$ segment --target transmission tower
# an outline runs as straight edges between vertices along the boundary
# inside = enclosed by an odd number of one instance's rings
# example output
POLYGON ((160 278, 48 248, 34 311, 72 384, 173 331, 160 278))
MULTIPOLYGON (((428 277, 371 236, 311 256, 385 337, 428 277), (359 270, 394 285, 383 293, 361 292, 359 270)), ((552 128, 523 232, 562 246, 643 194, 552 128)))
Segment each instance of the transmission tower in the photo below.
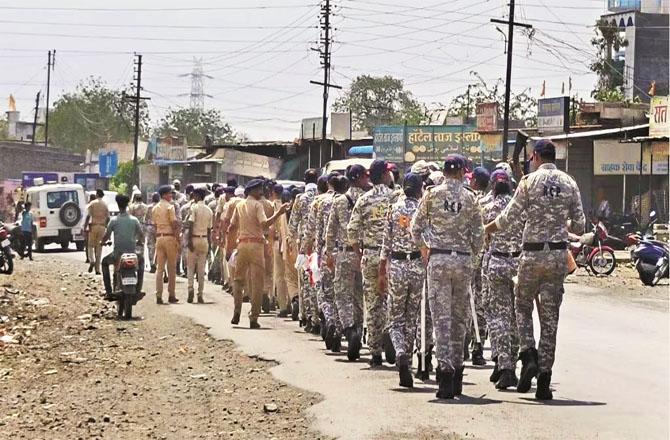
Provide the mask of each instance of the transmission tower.
POLYGON ((206 78, 212 79, 213 77, 204 73, 202 62, 202 58, 193 58, 194 66, 191 73, 179 75, 181 77, 191 77, 191 89, 189 94, 181 94, 180 96, 190 96, 190 108, 204 110, 204 98, 207 97, 212 98, 212 96, 204 93, 204 86, 203 79, 206 78))

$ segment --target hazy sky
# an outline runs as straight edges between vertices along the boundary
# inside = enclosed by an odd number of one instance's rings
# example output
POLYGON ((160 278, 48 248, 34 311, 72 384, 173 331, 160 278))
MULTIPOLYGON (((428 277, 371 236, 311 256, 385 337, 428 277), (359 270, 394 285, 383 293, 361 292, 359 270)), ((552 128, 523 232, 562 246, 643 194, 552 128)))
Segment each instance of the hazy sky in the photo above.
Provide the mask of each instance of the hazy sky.
MULTIPOLYGON (((113 87, 133 81, 133 51, 144 54, 143 83, 152 119, 158 120, 168 107, 189 106, 190 78, 178 76, 192 71, 194 57, 202 57, 205 73, 214 78, 205 80, 206 106, 220 109, 235 129, 246 133, 254 140, 291 140, 298 136, 300 118, 321 116, 321 88, 309 84, 310 79, 321 80, 318 54, 309 48, 316 47, 319 8, 317 0, 224 0, 216 1, 134 0, 32 0, 10 1, 0 0, 0 111, 6 111, 8 94, 14 94, 23 119, 30 119, 36 92, 41 89, 45 96, 47 50, 57 49, 56 69, 52 76, 52 103, 62 92, 72 90, 80 80, 92 75, 103 79, 113 87)), ((408 89, 425 104, 448 103, 451 98, 476 81, 473 71, 492 82, 505 76, 504 37, 488 19, 507 17, 507 2, 499 0, 414 0, 331 0, 335 11, 332 82, 346 87, 358 74, 391 75, 403 79, 408 89)), ((572 77, 573 91, 588 99, 596 77, 587 68, 596 51, 590 44, 595 20, 604 11, 604 0, 522 0, 517 2, 516 20, 534 25, 536 32, 531 39, 520 29, 515 33, 513 90, 529 89, 538 98, 543 80, 547 81, 547 96, 560 95, 562 83, 572 77)), ((330 102, 340 93, 334 89, 330 102)))

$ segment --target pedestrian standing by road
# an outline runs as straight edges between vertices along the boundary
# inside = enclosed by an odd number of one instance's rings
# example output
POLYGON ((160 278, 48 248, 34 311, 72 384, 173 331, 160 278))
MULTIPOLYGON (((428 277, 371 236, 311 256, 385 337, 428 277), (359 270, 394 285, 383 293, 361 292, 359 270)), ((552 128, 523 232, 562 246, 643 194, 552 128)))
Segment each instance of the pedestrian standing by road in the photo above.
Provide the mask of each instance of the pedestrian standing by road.
POLYGON ((84 225, 84 230, 88 232, 88 240, 89 258, 93 260, 90 262, 88 272, 91 273, 95 267, 95 273, 99 275, 101 272, 102 239, 105 234, 106 229, 110 216, 107 206, 103 199, 104 195, 103 190, 99 189, 96 192, 96 199, 87 206, 87 216, 84 225))
POLYGON ((550 140, 541 139, 534 145, 532 160, 533 172, 523 177, 512 200, 494 222, 486 224, 486 234, 492 234, 500 230, 506 230, 517 219, 524 215, 523 244, 518 273, 518 284, 516 292, 516 314, 520 339, 520 357, 522 365, 517 391, 525 394, 531 387, 532 379, 537 376, 536 399, 549 401, 553 396, 550 386, 556 346, 556 338, 560 307, 564 290, 563 282, 567 272, 567 248, 568 233, 582 234, 586 225, 579 189, 573 178, 556 168, 556 148, 550 140), (532 316, 535 297, 540 297, 538 309, 541 333, 538 349, 535 344, 532 316))
MULTIPOLYGON (((84 229, 84 235, 85 239, 84 240, 85 254, 86 258, 85 263, 88 264, 91 262, 91 257, 92 257, 89 252, 88 240, 89 238, 89 232, 85 227, 84 229)), ((96 200, 96 196, 95 193, 89 196, 89 200, 87 205, 86 208, 87 213, 89 204, 96 200)))
POLYGON ((472 277, 474 256, 481 250, 483 244, 481 212, 476 202, 476 196, 473 190, 463 184, 465 160, 461 155, 448 155, 445 161, 444 172, 446 179, 444 183, 427 191, 420 203, 418 210, 411 224, 411 232, 418 245, 427 247, 429 262, 427 268, 428 294, 436 337, 436 355, 438 362, 437 378, 439 389, 436 396, 443 399, 450 399, 462 393, 464 339, 467 327, 468 292, 472 277))
POLYGON ((147 209, 144 221, 146 226, 146 239, 148 255, 148 259, 150 266, 150 273, 156 273, 156 263, 155 259, 156 249, 156 228, 153 219, 153 210, 160 200, 160 196, 157 192, 152 195, 151 204, 147 208, 147 209))
POLYGON ((382 282, 381 294, 385 296, 386 286, 390 295, 389 304, 389 332, 396 354, 396 358, 400 379, 400 386, 413 387, 413 381, 410 369, 414 340, 417 329, 417 320, 425 275, 425 269, 422 261, 420 248, 412 238, 410 230, 410 223, 418 207, 422 194, 423 181, 420 175, 410 173, 405 176, 403 184, 404 194, 390 208, 385 227, 381 254, 380 275, 382 282))
POLYGON ((230 225, 238 229, 238 241, 237 254, 234 272, 233 292, 234 300, 234 312, 231 324, 239 324, 243 297, 243 289, 247 280, 250 286, 251 311, 249 316, 250 320, 250 328, 255 329, 260 328, 258 321, 261 309, 262 291, 264 282, 265 260, 264 254, 265 242, 265 229, 272 225, 279 217, 285 213, 289 206, 285 204, 269 218, 266 217, 264 207, 260 200, 263 194, 263 181, 259 179, 254 179, 246 185, 247 198, 236 206, 230 225))
POLYGON ((325 251, 327 264, 334 273, 334 288, 335 302, 341 327, 347 342, 347 356, 350 361, 354 361, 360 357, 361 340, 363 333, 363 306, 364 302, 360 258, 348 241, 347 230, 352 211, 358 198, 367 191, 369 184, 369 173, 362 165, 354 164, 345 173, 351 187, 342 195, 335 196, 327 224, 325 236, 325 251))
POLYGON ((211 239, 211 233, 213 221, 213 214, 211 210, 204 202, 206 192, 203 188, 199 188, 193 191, 193 202, 190 208, 190 213, 188 217, 187 238, 187 247, 188 249, 187 260, 188 295, 187 302, 192 303, 194 296, 194 278, 197 274, 198 282, 198 292, 197 299, 198 303, 204 303, 203 294, 205 282, 205 267, 211 239))
POLYGON ((381 248, 387 215, 392 199, 393 192, 390 188, 393 178, 387 162, 383 160, 375 160, 370 166, 369 173, 373 188, 358 199, 353 209, 347 229, 348 244, 353 247, 355 253, 361 256, 361 266, 365 303, 367 315, 368 345, 371 355, 370 366, 375 367, 382 366, 382 351, 386 349, 386 361, 391 364, 395 363, 395 354, 388 333, 385 333, 387 322, 387 308, 386 299, 380 295, 378 280, 381 248))
POLYGON ((177 219, 175 212, 175 208, 172 203, 173 199, 172 190, 171 186, 164 186, 159 189, 160 201, 152 210, 152 216, 156 229, 156 298, 157 304, 163 304, 162 296, 164 284, 163 276, 167 263, 168 285, 168 301, 171 303, 178 303, 175 290, 176 286, 176 275, 177 259, 179 252, 179 243, 181 227, 177 219))
POLYGON ((33 216, 31 212, 31 202, 26 202, 23 210, 21 214, 21 222, 22 244, 23 248, 20 254, 21 259, 23 259, 27 250, 27 255, 30 261, 33 261, 32 253, 33 237, 33 225, 34 221, 33 216))
MULTIPOLYGON (((487 287, 484 292, 483 303, 488 314, 487 319, 492 356, 495 366, 490 378, 497 388, 502 390, 517 385, 518 381, 515 371, 519 345, 514 300, 514 285, 513 278, 518 272, 518 258, 521 253, 521 236, 523 225, 522 218, 517 218, 514 224, 492 236, 484 259, 488 262, 484 267, 483 278, 487 287)), ((501 168, 491 174, 492 197, 483 206, 483 218, 486 223, 493 221, 509 203, 512 197, 512 183, 508 174, 501 168)))

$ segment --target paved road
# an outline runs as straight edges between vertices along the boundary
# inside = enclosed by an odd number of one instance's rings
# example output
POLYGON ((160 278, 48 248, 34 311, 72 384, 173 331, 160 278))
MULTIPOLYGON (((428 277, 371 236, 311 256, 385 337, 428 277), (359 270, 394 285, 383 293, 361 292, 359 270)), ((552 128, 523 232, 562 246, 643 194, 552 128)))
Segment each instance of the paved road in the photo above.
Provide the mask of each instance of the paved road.
MULTIPOLYGON (((249 323, 244 318, 240 326, 231 327, 232 297, 222 293, 219 287, 207 284, 205 305, 182 304, 164 307, 168 311, 186 316, 209 328, 213 337, 234 340, 244 353, 278 361, 279 365, 270 370, 276 377, 290 384, 323 394, 324 400, 311 409, 316 428, 326 434, 345 439, 367 439, 383 431, 414 431, 423 427, 434 427, 484 439, 666 439, 670 437, 668 423, 670 386, 668 301, 662 301, 642 306, 621 298, 609 299, 604 292, 573 284, 568 286, 561 313, 558 342, 558 354, 553 376, 554 400, 546 404, 538 404, 531 395, 496 391, 488 381, 491 367, 479 368, 466 367, 463 398, 448 402, 434 400, 436 386, 433 380, 425 384, 419 381, 411 392, 399 388, 395 368, 371 371, 366 362, 348 363, 345 356, 326 353, 320 338, 300 331, 295 322, 270 316, 261 317, 262 330, 252 331, 245 327, 249 323)), ((185 300, 186 288, 184 281, 178 283, 178 296, 185 300)), ((146 285, 146 292, 153 292, 153 281, 149 275, 146 285)), ((80 253, 62 254, 68 258, 82 258, 80 253)), ((245 304, 244 317, 249 306, 245 304)))

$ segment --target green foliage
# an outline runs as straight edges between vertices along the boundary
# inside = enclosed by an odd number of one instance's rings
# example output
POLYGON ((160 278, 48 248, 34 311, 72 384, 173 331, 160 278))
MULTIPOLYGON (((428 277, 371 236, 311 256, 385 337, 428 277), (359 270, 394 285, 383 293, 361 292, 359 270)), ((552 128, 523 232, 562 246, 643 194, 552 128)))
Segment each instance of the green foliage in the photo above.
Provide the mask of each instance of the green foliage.
POLYGON ((203 145, 206 135, 210 137, 213 143, 233 142, 238 138, 229 124, 224 122, 220 111, 215 109, 209 109, 205 110, 190 108, 180 108, 178 109, 169 109, 168 113, 159 121, 158 125, 154 130, 154 135, 158 137, 173 136, 185 136, 188 144, 193 145, 203 145))
MULTIPOLYGON (((484 81, 479 74, 472 72, 479 82, 469 85, 469 90, 453 98, 447 108, 449 116, 461 116, 469 118, 476 118, 476 106, 480 103, 488 103, 497 102, 501 113, 504 109, 505 95, 505 87, 502 79, 498 79, 494 84, 490 85, 484 81)), ((537 100, 529 94, 530 89, 526 89, 520 93, 511 92, 510 107, 510 119, 515 120, 524 120, 527 126, 534 126, 537 121, 537 108, 538 104, 537 100)))
POLYGON ((8 139, 8 130, 7 121, 3 118, 4 119, 0 119, 0 140, 3 140, 8 139))
MULTIPOLYGON (((130 189, 132 189, 133 181, 133 162, 129 161, 120 164, 115 175, 110 180, 110 190, 115 191, 121 194, 128 194, 130 189)), ((138 170, 140 165, 146 163, 143 159, 138 162, 138 170)))
MULTIPOLYGON (((596 58, 590 66, 591 70, 598 74, 598 82, 597 87, 592 93, 592 97, 600 100, 597 96, 602 96, 612 98, 616 96, 616 89, 623 86, 623 77, 624 61, 614 60, 613 53, 628 45, 628 41, 622 37, 617 26, 613 26, 604 19, 599 19, 596 23, 596 36, 591 40, 591 44, 596 48, 598 52, 596 58)), ((623 93, 620 100, 623 101, 623 93)))
POLYGON ((377 77, 362 75, 356 78, 345 93, 333 103, 333 108, 337 111, 351 111, 354 130, 365 130, 370 134, 376 125, 396 124, 403 124, 406 120, 407 124, 418 124, 425 119, 426 111, 424 105, 417 101, 410 92, 405 90, 403 81, 389 76, 377 77))
MULTIPOLYGON (((49 116, 49 142, 67 150, 79 153, 85 153, 86 149, 96 150, 102 147, 105 142, 132 142, 134 134, 134 103, 123 100, 122 91, 110 89, 101 79, 91 77, 79 83, 74 92, 66 93, 55 102, 49 116)), ((140 134, 144 133, 148 124, 148 112, 145 103, 141 103, 140 117, 140 134)), ((128 94, 132 93, 129 89, 128 94)))

